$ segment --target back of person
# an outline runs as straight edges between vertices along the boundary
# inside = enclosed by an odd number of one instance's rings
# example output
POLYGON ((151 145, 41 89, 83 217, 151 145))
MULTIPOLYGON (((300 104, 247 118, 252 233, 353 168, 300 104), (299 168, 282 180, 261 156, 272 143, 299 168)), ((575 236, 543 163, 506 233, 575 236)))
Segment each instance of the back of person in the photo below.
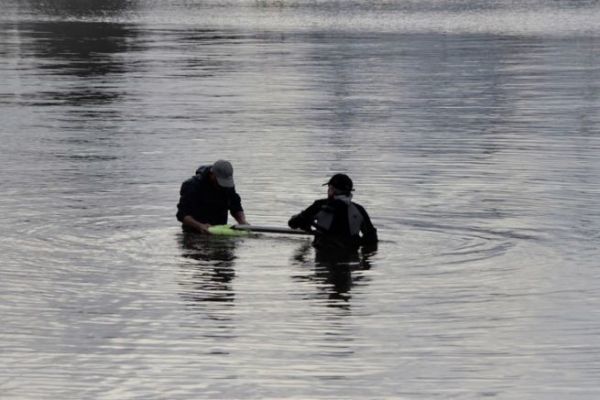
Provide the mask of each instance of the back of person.
MULTIPOLYGON (((355 249, 365 242, 361 236, 361 228, 367 234, 373 235, 376 230, 367 228, 365 222, 368 217, 363 207, 351 201, 347 198, 339 198, 328 199, 322 204, 321 209, 315 216, 314 226, 316 233, 314 245, 318 248, 323 249, 355 249)), ((367 238, 367 241, 373 241, 373 238, 367 238)))
POLYGON ((206 222, 212 225, 224 224, 227 222, 228 210, 230 201, 229 197, 236 196, 225 189, 220 189, 211 184, 208 178, 208 173, 210 170, 210 166, 201 166, 196 170, 196 175, 190 178, 183 183, 180 191, 181 198, 178 207, 177 219, 181 221, 185 215, 190 215, 198 221, 206 222))
POLYGON ((365 209, 360 205, 351 201, 352 197, 353 184, 349 177, 343 174, 337 174, 332 177, 328 183, 328 198, 315 201, 310 207, 290 219, 288 225, 292 228, 297 228, 315 231, 314 245, 317 249, 330 251, 339 250, 354 250, 363 245, 375 244, 378 240, 377 233, 365 209))
POLYGON ((196 174, 181 185, 180 194, 176 217, 181 222, 184 229, 207 233, 209 226, 227 224, 229 211, 239 224, 247 224, 240 197, 236 192, 233 177, 233 167, 227 160, 217 160, 214 164, 201 166, 196 170, 196 174))

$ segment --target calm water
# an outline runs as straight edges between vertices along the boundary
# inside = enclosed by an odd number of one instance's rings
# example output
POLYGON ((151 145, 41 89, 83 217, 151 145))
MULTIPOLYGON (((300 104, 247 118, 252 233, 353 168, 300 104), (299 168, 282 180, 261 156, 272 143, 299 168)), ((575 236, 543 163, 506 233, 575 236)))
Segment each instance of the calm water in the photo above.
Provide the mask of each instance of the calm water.
POLYGON ((600 397, 600 73, 600 3, 593 1, 238 1, 0 1, 0 358, 0 398, 5 399, 279 399, 283 398, 396 399, 596 399, 600 397), (184 236, 174 217, 180 183, 200 164, 230 158, 250 222, 284 226, 289 217, 325 193, 320 185, 333 172, 346 172, 356 180, 356 200, 368 209, 383 241, 377 251, 340 266, 320 262, 305 238, 272 236, 232 239, 184 236))

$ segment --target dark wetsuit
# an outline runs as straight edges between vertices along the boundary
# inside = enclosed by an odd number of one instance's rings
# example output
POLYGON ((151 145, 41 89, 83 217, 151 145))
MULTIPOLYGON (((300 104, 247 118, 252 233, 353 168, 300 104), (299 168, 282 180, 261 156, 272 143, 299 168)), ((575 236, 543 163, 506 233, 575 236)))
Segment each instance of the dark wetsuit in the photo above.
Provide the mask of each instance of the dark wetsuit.
POLYGON ((210 166, 202 166, 198 168, 195 176, 183 182, 180 192, 180 199, 177 206, 178 210, 176 216, 179 221, 183 221, 183 218, 188 215, 191 216, 199 222, 214 225, 227 224, 228 212, 235 213, 243 211, 240 196, 236 193, 235 188, 224 188, 214 185, 210 181, 208 175, 210 171, 210 166))
POLYGON ((319 249, 356 249, 363 245, 374 245, 378 242, 377 232, 364 208, 360 205, 350 201, 348 197, 339 196, 335 198, 318 200, 305 210, 291 218, 288 223, 291 228, 316 231, 314 246, 319 249))

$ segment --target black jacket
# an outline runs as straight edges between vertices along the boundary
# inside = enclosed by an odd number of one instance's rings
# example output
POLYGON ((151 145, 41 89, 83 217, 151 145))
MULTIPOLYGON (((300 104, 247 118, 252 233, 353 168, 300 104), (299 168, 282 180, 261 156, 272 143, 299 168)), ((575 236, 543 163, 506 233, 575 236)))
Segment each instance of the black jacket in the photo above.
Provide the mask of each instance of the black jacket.
POLYGON ((362 245, 376 244, 378 240, 377 231, 373 225, 365 209, 359 204, 352 202, 347 199, 336 198, 334 199, 323 199, 315 201, 311 206, 289 220, 288 224, 292 229, 314 230, 316 234, 314 243, 315 247, 323 249, 330 248, 355 249, 362 245))
POLYGON ((210 166, 202 166, 196 171, 196 175, 182 183, 180 191, 180 199, 177 206, 178 210, 176 216, 179 221, 182 221, 185 216, 189 215, 201 223, 208 223, 212 225, 219 225, 227 223, 228 215, 228 211, 234 213, 243 211, 240 196, 236 193, 235 188, 224 188, 213 185, 208 178, 208 174, 210 170, 210 166))

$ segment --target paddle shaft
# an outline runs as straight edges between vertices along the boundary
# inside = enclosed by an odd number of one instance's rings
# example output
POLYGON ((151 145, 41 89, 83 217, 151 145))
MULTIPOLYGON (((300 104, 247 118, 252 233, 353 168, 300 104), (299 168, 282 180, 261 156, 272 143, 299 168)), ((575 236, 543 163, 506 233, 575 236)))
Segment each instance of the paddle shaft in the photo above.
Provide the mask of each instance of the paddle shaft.
POLYGON ((280 227, 268 226, 250 225, 242 224, 237 224, 239 225, 234 225, 230 228, 237 230, 242 230, 254 232, 273 233, 289 234, 308 235, 313 235, 313 233, 297 229, 284 228, 280 227))

